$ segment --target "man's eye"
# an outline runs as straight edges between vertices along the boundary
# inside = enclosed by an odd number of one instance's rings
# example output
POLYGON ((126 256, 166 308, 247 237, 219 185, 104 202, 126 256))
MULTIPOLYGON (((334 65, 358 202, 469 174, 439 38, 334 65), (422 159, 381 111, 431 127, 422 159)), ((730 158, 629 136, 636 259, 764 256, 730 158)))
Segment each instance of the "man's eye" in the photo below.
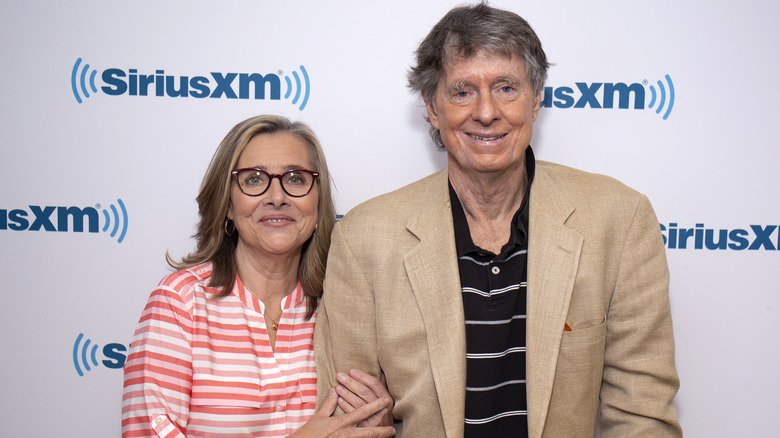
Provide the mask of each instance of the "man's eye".
POLYGON ((470 98, 471 94, 470 92, 465 90, 460 90, 462 91, 456 91, 452 93, 452 100, 458 102, 462 102, 467 100, 470 98))

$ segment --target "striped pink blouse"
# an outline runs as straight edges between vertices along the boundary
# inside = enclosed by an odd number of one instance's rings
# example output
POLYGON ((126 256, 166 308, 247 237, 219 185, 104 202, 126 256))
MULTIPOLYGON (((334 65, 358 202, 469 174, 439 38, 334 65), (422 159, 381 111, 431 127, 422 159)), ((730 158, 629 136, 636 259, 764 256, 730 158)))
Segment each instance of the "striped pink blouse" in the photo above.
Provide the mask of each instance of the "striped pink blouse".
POLYGON ((300 284, 282 301, 283 314, 279 320, 275 348, 272 352, 263 315, 263 303, 248 291, 238 279, 231 294, 219 299, 210 298, 219 291, 206 285, 211 274, 211 263, 167 275, 151 295, 140 319, 125 366, 122 415, 122 437, 285 437, 301 427, 314 412, 316 397, 316 379, 312 340, 316 315, 309 320, 305 320, 306 304, 300 284))

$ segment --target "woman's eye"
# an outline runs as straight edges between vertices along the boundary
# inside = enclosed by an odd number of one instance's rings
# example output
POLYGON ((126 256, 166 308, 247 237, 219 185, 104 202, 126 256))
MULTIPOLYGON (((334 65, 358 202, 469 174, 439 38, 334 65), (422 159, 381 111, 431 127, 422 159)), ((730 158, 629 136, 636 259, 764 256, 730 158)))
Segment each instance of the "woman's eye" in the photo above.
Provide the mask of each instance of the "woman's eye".
POLYGON ((300 174, 296 173, 293 173, 288 175, 287 179, 287 183, 296 185, 303 184, 306 182, 304 177, 300 174))
POLYGON ((251 175, 247 176, 244 180, 244 183, 247 185, 257 186, 266 184, 267 179, 264 175, 260 174, 253 174, 255 175, 251 175))

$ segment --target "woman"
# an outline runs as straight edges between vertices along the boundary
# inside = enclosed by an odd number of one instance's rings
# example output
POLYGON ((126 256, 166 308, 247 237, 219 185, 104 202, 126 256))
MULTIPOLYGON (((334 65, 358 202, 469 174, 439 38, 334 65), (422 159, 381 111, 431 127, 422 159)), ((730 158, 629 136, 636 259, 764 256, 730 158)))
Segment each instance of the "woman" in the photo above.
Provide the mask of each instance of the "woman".
POLYGON ((330 193, 329 176, 321 146, 308 126, 276 116, 258 116, 241 122, 230 131, 216 151, 197 197, 200 217, 196 250, 178 263, 168 258, 169 264, 179 270, 163 279, 148 301, 135 334, 125 368, 122 417, 122 437, 299 437, 330 436, 393 436, 393 427, 377 427, 381 419, 388 425, 390 396, 378 381, 359 372, 350 373, 354 378, 344 377, 339 388, 340 399, 333 388, 321 409, 315 414, 316 384, 312 338, 335 211, 330 193), (349 413, 342 418, 330 418, 338 402, 349 413))

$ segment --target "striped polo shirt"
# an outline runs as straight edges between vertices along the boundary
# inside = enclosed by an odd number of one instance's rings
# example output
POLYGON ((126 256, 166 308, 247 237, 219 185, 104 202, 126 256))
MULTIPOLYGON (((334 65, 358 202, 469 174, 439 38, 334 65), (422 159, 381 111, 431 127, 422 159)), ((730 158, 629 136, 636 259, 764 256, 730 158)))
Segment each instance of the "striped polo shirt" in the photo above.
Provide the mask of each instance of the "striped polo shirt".
POLYGON ((467 361, 465 419, 465 437, 528 437, 525 358, 526 350, 526 297, 529 193, 535 167, 533 153, 529 145, 526 152, 526 169, 529 181, 520 207, 513 217, 510 238, 497 255, 478 247, 473 242, 462 206, 451 184, 450 192, 460 279, 466 324, 466 351, 467 361))
POLYGON ((305 423, 314 412, 316 400, 316 379, 312 340, 316 315, 306 321, 306 303, 300 284, 282 301, 283 312, 278 325, 274 352, 271 347, 263 315, 265 306, 238 279, 231 294, 222 298, 212 298, 219 290, 206 286, 211 275, 211 264, 207 263, 166 276, 151 295, 140 319, 125 366, 122 412, 122 437, 285 437, 305 423))

